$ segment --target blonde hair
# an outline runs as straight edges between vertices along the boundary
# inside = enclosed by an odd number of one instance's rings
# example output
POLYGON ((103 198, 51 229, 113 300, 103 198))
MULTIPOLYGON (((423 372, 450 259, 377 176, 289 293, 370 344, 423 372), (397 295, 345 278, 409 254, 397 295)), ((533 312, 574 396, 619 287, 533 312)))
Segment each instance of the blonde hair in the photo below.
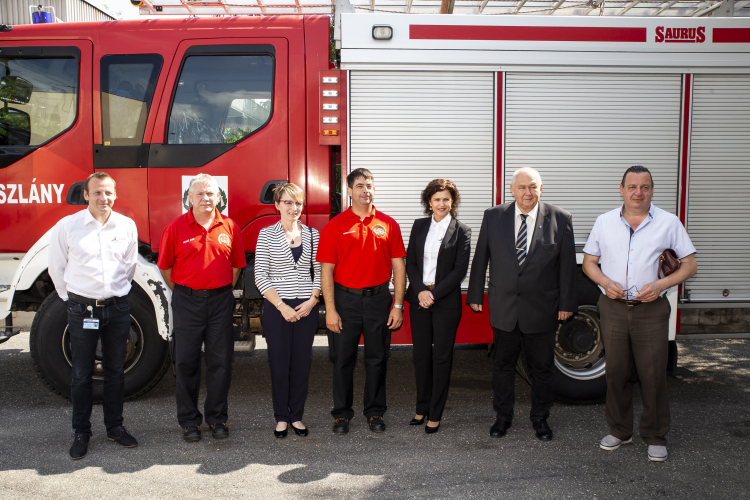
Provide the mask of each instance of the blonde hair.
POLYGON ((300 187, 293 183, 286 183, 278 186, 274 189, 274 202, 277 203, 281 202, 281 199, 284 193, 288 194, 292 199, 297 201, 304 202, 305 198, 304 191, 300 187))

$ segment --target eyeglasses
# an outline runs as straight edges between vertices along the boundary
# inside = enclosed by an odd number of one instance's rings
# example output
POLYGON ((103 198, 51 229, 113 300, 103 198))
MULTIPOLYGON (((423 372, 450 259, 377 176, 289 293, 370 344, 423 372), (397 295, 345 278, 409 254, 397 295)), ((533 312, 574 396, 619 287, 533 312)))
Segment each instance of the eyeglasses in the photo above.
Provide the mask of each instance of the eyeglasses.
POLYGON ((303 202, 295 202, 288 200, 282 200, 281 203, 283 203, 286 207, 291 208, 293 205, 299 208, 303 206, 303 202))
POLYGON ((630 289, 625 290, 626 296, 632 296, 634 297, 640 294, 641 292, 637 289, 638 288, 634 285, 629 288, 630 289), (635 293, 631 293, 631 290, 635 290, 635 293))

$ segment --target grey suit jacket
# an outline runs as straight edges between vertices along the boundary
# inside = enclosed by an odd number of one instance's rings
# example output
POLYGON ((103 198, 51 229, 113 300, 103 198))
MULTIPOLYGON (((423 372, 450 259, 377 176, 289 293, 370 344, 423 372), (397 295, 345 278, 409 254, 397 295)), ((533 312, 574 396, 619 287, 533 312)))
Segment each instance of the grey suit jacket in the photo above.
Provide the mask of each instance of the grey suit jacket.
POLYGON ((472 266, 466 304, 483 304, 485 279, 488 262, 490 267, 488 294, 490 321, 493 328, 511 332, 517 323, 523 333, 538 333, 556 329, 558 324, 558 311, 577 311, 577 296, 576 291, 577 267, 571 214, 555 206, 539 202, 539 210, 527 257, 523 265, 519 267, 515 246, 515 202, 495 206, 485 211, 472 266))

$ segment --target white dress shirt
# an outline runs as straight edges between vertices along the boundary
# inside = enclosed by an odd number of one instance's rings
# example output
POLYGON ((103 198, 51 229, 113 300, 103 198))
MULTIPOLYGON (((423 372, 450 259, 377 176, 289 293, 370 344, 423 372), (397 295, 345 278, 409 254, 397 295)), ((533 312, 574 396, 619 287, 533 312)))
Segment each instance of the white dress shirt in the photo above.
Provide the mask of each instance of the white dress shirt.
MULTIPOLYGON (((532 238, 533 235, 538 214, 539 205, 537 203, 531 211, 527 214, 526 222, 527 228, 526 253, 528 254, 529 249, 532 238)), ((517 240, 519 231, 521 227, 522 219, 521 215, 522 213, 518 207, 518 202, 515 205, 515 236, 514 245, 517 240)))
POLYGON ((138 240, 136 225, 131 219, 113 211, 105 224, 101 225, 87 209, 61 219, 53 228, 50 240, 48 258, 49 274, 61 299, 68 301, 68 291, 91 299, 102 299, 125 296, 130 290, 136 267, 138 240))
MULTIPOLYGON (((631 300, 641 291, 644 286, 657 280, 659 256, 667 249, 673 249, 679 259, 697 253, 684 227, 676 216, 656 207, 652 204, 646 217, 634 231, 622 214, 622 206, 601 215, 596 220, 583 251, 589 255, 600 257, 600 264, 603 274, 620 285, 627 293, 627 299, 631 300)), ((602 293, 607 293, 601 286, 602 293)), ((668 292, 664 289, 662 295, 668 292)))
POLYGON ((435 222, 434 215, 431 219, 430 227, 425 241, 423 265, 423 282, 427 284, 435 284, 435 279, 438 255, 441 244, 450 224, 452 216, 448 215, 439 222, 435 222))

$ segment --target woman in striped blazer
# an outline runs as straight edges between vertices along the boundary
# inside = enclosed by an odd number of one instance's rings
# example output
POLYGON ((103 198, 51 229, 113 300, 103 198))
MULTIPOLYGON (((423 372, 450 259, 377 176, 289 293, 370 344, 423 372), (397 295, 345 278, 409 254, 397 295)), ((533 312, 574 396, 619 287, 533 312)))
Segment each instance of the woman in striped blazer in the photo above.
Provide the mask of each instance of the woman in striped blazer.
POLYGON ((274 225, 261 230, 258 238, 255 259, 255 283, 265 299, 263 306, 263 324, 271 367, 273 406, 277 424, 273 434, 278 438, 286 437, 290 423, 296 435, 307 436, 308 430, 301 421, 308 390, 308 380, 313 341, 318 325, 318 303, 321 290, 320 279, 320 265, 315 259, 319 236, 318 231, 302 224, 299 220, 303 208, 304 192, 296 184, 288 183, 276 188, 274 192, 275 205, 282 219, 274 225))

